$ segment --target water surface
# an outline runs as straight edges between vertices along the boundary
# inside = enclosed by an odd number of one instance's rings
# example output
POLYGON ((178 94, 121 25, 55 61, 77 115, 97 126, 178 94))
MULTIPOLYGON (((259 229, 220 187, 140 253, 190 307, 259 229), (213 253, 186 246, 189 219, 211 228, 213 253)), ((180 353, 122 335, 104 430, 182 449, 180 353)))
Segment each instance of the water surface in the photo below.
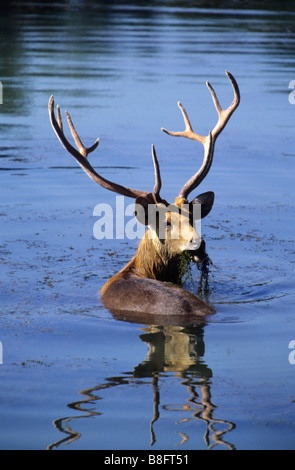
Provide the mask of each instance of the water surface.
MULTIPOLYGON (((136 3, 72 2, 47 7, 26 2, 26 6, 8 9, 0 20, 0 67, 4 101, 0 106, 0 211, 1 307, 0 340, 4 349, 1 366, 0 445, 2 449, 208 449, 295 449, 295 366, 289 363, 289 342, 295 339, 294 314, 294 172, 295 166, 293 136, 295 106, 289 102, 289 82, 295 79, 295 13, 269 2, 258 11, 249 2, 246 9, 231 9, 230 2, 217 9, 205 2, 198 8, 188 7, 186 2, 170 3, 159 1, 138 7, 136 3), (207 287, 201 286, 201 293, 218 311, 206 325, 172 326, 132 323, 114 318, 101 304, 98 293, 105 281, 121 269, 134 253, 138 240, 96 240, 93 235, 93 208, 100 203, 116 204, 116 195, 94 185, 59 145, 49 123, 47 105, 50 95, 71 114, 86 146, 100 136, 100 144, 90 161, 103 176, 124 185, 151 191, 154 183, 150 146, 155 143, 162 171, 162 196, 172 202, 185 182, 201 164, 202 147, 184 139, 174 139, 160 132, 161 127, 179 130, 184 126, 176 101, 181 100, 189 113, 194 129, 204 135, 215 126, 216 112, 205 84, 208 79, 214 86, 224 107, 232 101, 232 90, 224 71, 229 69, 240 85, 241 105, 216 143, 214 163, 199 192, 214 190, 216 197, 214 208, 201 226, 211 261, 207 287)), ((185 287, 198 291, 201 273, 194 265, 185 287)))

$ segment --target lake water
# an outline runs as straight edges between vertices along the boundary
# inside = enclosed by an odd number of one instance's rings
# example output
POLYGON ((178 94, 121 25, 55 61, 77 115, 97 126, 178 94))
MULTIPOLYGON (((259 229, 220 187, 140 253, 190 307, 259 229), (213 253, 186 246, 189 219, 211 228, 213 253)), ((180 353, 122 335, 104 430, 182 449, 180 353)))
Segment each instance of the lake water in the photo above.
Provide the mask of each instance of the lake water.
MULTIPOLYGON (((0 228, 1 290, 0 449, 129 449, 185 451, 199 449, 295 449, 295 368, 291 341, 295 340, 295 250, 294 243, 295 159, 294 136, 295 109, 289 84, 295 77, 295 14, 291 2, 265 2, 257 11, 249 1, 245 9, 232 9, 232 2, 220 2, 220 8, 212 8, 212 2, 200 2, 196 9, 191 2, 156 1, 139 5, 135 2, 49 2, 11 2, 0 18, 0 74, 3 102, 0 106, 0 228), (194 129, 204 135, 215 126, 216 112, 204 82, 210 80, 225 108, 234 96, 224 70, 230 70, 240 85, 241 103, 216 144, 213 166, 198 192, 215 191, 215 207, 201 225, 211 263, 204 296, 218 311, 205 325, 149 325, 116 319, 102 305, 98 293, 105 281, 123 267, 135 252, 139 240, 121 239, 97 240, 93 235, 95 205, 103 203, 116 206, 116 195, 94 184, 59 144, 49 123, 47 105, 50 94, 71 115, 86 146, 100 138, 100 146, 90 158, 98 172, 117 183, 150 191, 154 185, 150 145, 155 144, 162 171, 162 196, 172 202, 187 179, 200 167, 203 152, 199 144, 161 134, 160 127, 181 131, 184 125, 176 102, 180 99, 189 113, 194 129)), ((186 287, 197 291, 201 273, 194 265, 186 287)))

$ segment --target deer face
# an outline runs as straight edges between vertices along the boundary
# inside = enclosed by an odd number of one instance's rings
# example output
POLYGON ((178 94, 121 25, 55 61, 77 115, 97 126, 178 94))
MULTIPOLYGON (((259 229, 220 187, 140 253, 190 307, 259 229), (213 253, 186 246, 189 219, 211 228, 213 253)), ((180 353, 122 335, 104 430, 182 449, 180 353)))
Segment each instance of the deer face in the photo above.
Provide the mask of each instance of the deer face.
POLYGON ((156 245, 161 244, 160 249, 168 254, 169 259, 179 255, 185 251, 189 251, 193 254, 195 261, 202 261, 205 256, 205 242, 195 228, 196 221, 208 215, 212 208, 214 200, 214 192, 208 192, 202 194, 197 197, 190 203, 183 198, 177 197, 174 204, 169 204, 164 201, 156 204, 151 204, 150 201, 144 198, 137 198, 135 206, 135 216, 140 223, 148 226, 148 231, 147 236, 153 240, 156 245))

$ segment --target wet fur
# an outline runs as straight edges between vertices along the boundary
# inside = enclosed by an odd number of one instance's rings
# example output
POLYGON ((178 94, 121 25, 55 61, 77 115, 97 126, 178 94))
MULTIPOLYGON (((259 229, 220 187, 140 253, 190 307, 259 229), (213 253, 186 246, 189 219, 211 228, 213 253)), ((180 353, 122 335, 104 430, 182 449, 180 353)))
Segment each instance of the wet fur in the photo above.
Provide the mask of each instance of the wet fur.
POLYGON ((107 308, 113 312, 123 311, 129 314, 138 314, 142 313, 150 315, 173 316, 181 317, 184 316, 204 316, 214 313, 214 309, 190 292, 176 285, 180 282, 180 265, 181 255, 170 256, 167 247, 158 240, 150 239, 148 230, 139 246, 137 253, 127 265, 104 285, 101 291, 101 295, 102 301, 107 308))

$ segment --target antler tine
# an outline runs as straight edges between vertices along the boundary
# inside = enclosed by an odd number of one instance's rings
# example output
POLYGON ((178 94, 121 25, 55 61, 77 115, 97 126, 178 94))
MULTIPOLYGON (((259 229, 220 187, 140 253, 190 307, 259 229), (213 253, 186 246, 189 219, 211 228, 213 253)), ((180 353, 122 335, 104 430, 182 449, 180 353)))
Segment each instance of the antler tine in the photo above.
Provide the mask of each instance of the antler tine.
MULTIPOLYGON (((81 140, 76 131, 72 121, 69 113, 66 111, 65 113, 66 115, 70 130, 72 135, 81 155, 87 158, 88 154, 94 151, 97 147, 99 143, 99 137, 92 146, 87 148, 82 144, 81 140)), ((63 133, 63 125, 60 111, 60 107, 61 106, 57 105, 57 121, 60 129, 63 133)))
POLYGON ((72 121, 69 113, 67 111, 65 112, 67 119, 68 123, 71 133, 78 148, 80 153, 86 158, 87 158, 88 154, 94 151, 97 147, 99 143, 99 139, 96 140, 94 144, 90 147, 86 148, 82 143, 81 139, 77 133, 72 121))
POLYGON ((161 128, 162 131, 169 135, 179 137, 184 137, 200 142, 204 144, 206 139, 206 137, 199 135, 194 132, 186 111, 180 101, 178 101, 178 105, 182 113, 185 125, 185 130, 180 132, 176 132, 170 131, 164 128, 161 128))
MULTIPOLYGON (((53 128, 59 140, 66 150, 73 156, 77 159, 80 164, 81 157, 86 158, 86 156, 77 151, 69 142, 65 136, 63 130, 63 125, 59 105, 57 105, 57 121, 54 113, 54 98, 52 95, 49 100, 48 107, 50 120, 53 128)), ((87 154, 94 150, 99 144, 99 139, 96 140, 92 147, 90 147, 90 150, 85 148, 81 142, 76 132, 69 115, 66 112, 69 121, 70 119, 71 126, 69 123, 72 134, 74 133, 78 138, 81 144, 84 149, 84 153, 87 154)))
POLYGON ((215 92, 213 88, 209 82, 205 82, 211 94, 213 102, 218 114, 218 121, 212 132, 209 132, 208 136, 202 136, 194 132, 186 111, 179 101, 178 104, 183 116, 185 124, 185 130, 181 132, 175 132, 169 131, 163 128, 161 130, 170 135, 178 137, 185 137, 202 143, 204 147, 204 159, 201 167, 195 175, 191 177, 181 190, 178 196, 186 199, 190 192, 197 187, 209 172, 213 160, 214 146, 218 136, 224 128, 233 113, 238 106, 240 101, 240 92, 236 81, 229 71, 225 71, 232 85, 234 92, 234 98, 230 106, 226 109, 222 109, 215 92))
POLYGON ((58 124, 60 128, 60 129, 63 133, 63 125, 60 111, 60 107, 61 106, 57 105, 57 118, 58 124))
POLYGON ((226 109, 222 109, 219 102, 215 92, 211 84, 207 80, 206 84, 211 94, 213 102, 217 111, 219 119, 217 123, 212 132, 214 140, 216 140, 221 131, 222 131, 233 113, 238 106, 240 102, 240 94, 238 85, 233 75, 227 71, 225 72, 229 79, 232 85, 234 92, 234 98, 230 106, 226 109))
POLYGON ((155 204, 157 204, 161 201, 160 192, 162 184, 161 179, 159 164, 156 153, 154 145, 152 145, 152 156, 154 165, 155 177, 155 183, 153 191, 153 197, 155 204))
POLYGON ((63 146, 77 161, 85 172, 94 182, 107 189, 125 196, 134 198, 143 197, 151 199, 151 193, 144 191, 131 189, 109 181, 98 174, 89 163, 86 157, 91 152, 99 145, 99 140, 98 138, 91 147, 87 148, 83 145, 75 129, 68 113, 67 114, 68 122, 75 141, 81 151, 76 150, 69 142, 65 136, 63 130, 62 122, 59 108, 57 105, 57 121, 54 112, 54 99, 51 95, 48 105, 48 108, 51 124, 59 140, 63 146))

